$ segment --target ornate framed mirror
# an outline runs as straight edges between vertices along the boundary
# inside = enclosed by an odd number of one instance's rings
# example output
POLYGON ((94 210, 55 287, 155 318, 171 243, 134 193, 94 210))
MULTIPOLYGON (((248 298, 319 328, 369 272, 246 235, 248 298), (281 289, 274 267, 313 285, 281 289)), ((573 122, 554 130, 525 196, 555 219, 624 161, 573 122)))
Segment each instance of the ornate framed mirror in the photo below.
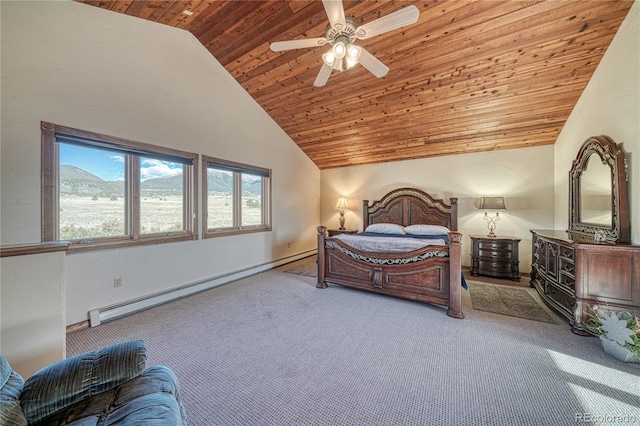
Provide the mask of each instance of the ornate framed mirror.
POLYGON ((569 227, 567 231, 575 242, 630 243, 630 226, 627 189, 628 181, 626 161, 625 155, 621 144, 617 144, 607 136, 595 136, 587 139, 581 147, 569 173, 569 227))

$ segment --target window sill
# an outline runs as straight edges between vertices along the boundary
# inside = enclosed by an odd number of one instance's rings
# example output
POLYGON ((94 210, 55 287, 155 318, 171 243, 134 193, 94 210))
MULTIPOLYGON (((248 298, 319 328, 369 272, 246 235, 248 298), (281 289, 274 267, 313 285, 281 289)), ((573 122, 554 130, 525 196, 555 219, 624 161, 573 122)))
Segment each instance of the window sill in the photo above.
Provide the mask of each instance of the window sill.
POLYGON ((267 232, 272 230, 272 228, 267 226, 263 226, 259 227, 245 228, 240 229, 236 228, 228 229, 224 229, 213 231, 214 230, 209 230, 204 234, 204 238, 213 238, 227 236, 246 234, 252 233, 263 232, 267 232))
POLYGON ((69 254, 92 251, 112 249, 150 245, 196 240, 198 239, 198 235, 186 234, 181 234, 181 235, 154 237, 144 237, 137 240, 115 240, 99 242, 85 243, 80 243, 76 242, 69 245, 68 252, 69 254))

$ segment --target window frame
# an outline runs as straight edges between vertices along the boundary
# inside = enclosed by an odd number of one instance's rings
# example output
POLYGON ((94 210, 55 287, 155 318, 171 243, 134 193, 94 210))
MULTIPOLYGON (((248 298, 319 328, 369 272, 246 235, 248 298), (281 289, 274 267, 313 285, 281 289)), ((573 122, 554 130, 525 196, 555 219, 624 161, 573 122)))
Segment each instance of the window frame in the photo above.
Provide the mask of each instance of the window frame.
POLYGON ((177 150, 55 124, 42 121, 41 126, 41 194, 42 211, 41 235, 42 241, 59 241, 59 142, 56 133, 62 137, 75 138, 88 141, 87 147, 98 149, 102 146, 121 151, 125 154, 125 236, 99 237, 92 239, 79 239, 70 241, 69 251, 84 251, 123 247, 135 245, 145 245, 192 240, 198 239, 197 228, 197 211, 195 198, 199 163, 197 154, 177 150), (179 159, 183 164, 183 214, 184 230, 178 231, 142 234, 140 228, 140 157, 179 159))
POLYGON ((271 208, 272 204, 271 193, 272 173, 271 169, 248 165, 231 161, 221 159, 214 157, 201 155, 202 187, 202 211, 201 215, 202 219, 202 232, 203 238, 210 238, 259 232, 267 232, 272 230, 272 217, 271 208), (217 165, 219 170, 231 171, 233 175, 233 226, 221 228, 208 228, 208 171, 209 167, 216 168, 217 165), (263 224, 255 225, 241 226, 242 210, 241 173, 258 175, 262 176, 262 202, 261 211, 263 224))

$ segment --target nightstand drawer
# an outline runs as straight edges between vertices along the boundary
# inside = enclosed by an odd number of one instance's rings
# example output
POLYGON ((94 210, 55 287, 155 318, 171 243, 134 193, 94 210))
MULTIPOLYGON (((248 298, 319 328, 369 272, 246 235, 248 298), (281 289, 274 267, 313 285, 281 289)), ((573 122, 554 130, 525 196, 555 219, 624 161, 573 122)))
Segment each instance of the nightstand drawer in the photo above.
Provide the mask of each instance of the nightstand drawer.
POLYGON ((503 274, 508 275, 511 271, 511 264, 502 262, 495 262, 479 260, 478 264, 478 268, 480 273, 490 273, 503 274))
POLYGON ((493 259, 503 261, 510 261, 513 257, 513 252, 510 250, 490 250, 479 248, 478 254, 481 258, 488 259, 493 259))
POLYGON ((485 249, 486 250, 498 250, 511 251, 512 247, 511 241, 492 241, 484 240, 482 241, 478 241, 478 248, 481 250, 485 249))

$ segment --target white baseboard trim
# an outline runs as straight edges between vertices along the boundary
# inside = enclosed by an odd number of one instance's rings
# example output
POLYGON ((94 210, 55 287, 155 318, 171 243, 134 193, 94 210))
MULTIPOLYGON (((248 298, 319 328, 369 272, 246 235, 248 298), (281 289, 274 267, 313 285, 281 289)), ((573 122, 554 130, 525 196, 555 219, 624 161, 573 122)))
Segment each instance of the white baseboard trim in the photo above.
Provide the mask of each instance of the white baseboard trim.
POLYGON ((317 254, 317 249, 313 249, 280 259, 262 264, 185 284, 174 288, 133 299, 119 303, 90 310, 89 313, 89 323, 92 328, 106 322, 136 312, 174 300, 184 297, 222 285, 253 275, 264 272, 285 264, 317 254))

